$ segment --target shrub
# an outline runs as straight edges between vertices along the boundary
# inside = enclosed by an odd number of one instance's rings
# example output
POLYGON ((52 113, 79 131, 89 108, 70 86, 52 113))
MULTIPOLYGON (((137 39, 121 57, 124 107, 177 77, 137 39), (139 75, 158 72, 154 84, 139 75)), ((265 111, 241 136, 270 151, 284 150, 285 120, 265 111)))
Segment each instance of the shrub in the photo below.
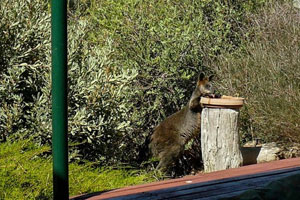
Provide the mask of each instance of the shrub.
MULTIPOLYGON (((254 1, 246 3, 237 3, 233 1, 149 1, 145 4, 139 1, 133 0, 127 2, 106 0, 97 3, 89 9, 95 29, 89 34, 90 40, 99 45, 104 45, 106 37, 112 37, 114 53, 110 56, 115 65, 128 69, 136 69, 138 73, 134 83, 131 87, 133 91, 128 97, 132 103, 130 123, 131 131, 127 133, 127 152, 134 153, 140 153, 146 151, 147 137, 151 134, 154 127, 167 116, 180 109, 188 100, 194 87, 195 75, 201 71, 212 71, 207 65, 208 61, 217 58, 222 51, 231 52, 238 48, 241 42, 240 30, 247 10, 253 10, 262 5, 254 1), (130 146, 130 141, 134 141, 130 146)), ((130 157, 131 159, 146 156, 142 153, 130 157)), ((192 155, 200 156, 198 151, 192 155)))
POLYGON ((47 10, 47 3, 28 1, 11 1, 3 0, 0 4, 1 21, 0 24, 0 58, 0 100, 0 140, 6 140, 7 136, 12 136, 21 137, 39 133, 45 131, 49 131, 49 110, 50 106, 49 102, 50 92, 49 76, 50 28, 50 16, 47 10))
POLYGON ((221 80, 220 86, 224 93, 237 94, 246 98, 246 105, 242 111, 244 135, 244 140, 259 138, 265 141, 290 142, 300 142, 299 132, 300 132, 299 108, 300 104, 300 77, 299 66, 300 26, 299 10, 293 8, 290 2, 283 3, 277 2, 269 5, 258 14, 249 16, 249 24, 246 31, 252 32, 246 40, 242 49, 234 54, 221 56, 217 64, 219 69, 218 73, 221 80))
MULTIPOLYGON (((252 11, 264 4, 265 1, 250 1, 237 3, 236 1, 192 1, 188 0, 178 1, 150 1, 146 3, 135 0, 124 1, 116 0, 90 1, 86 0, 82 6, 73 6, 69 13, 69 101, 69 134, 71 159, 86 159, 97 160, 104 164, 124 162, 139 163, 147 159, 147 143, 152 130, 162 119, 183 107, 191 94, 196 75, 201 71, 212 72, 213 68, 206 66, 210 61, 215 60, 224 52, 233 52, 240 47, 243 39, 240 35, 244 22, 247 21, 245 13, 252 11)), ((48 3, 40 0, 36 1, 29 0, 15 1, 2 0, 0 4, 1 21, 0 26, 1 47, 0 96, 1 100, 0 121, 0 133, 2 140, 33 137, 39 144, 51 143, 50 58, 50 12, 48 3)), ((192 155, 200 155, 198 151, 192 155)))

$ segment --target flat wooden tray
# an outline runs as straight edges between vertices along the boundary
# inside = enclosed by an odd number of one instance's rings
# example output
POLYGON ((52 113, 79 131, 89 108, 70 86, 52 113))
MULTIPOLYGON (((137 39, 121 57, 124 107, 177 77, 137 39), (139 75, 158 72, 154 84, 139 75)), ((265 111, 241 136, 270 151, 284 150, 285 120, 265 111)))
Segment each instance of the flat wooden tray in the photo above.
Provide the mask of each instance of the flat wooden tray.
POLYGON ((201 104, 205 107, 222 108, 239 108, 243 106, 244 102, 244 98, 238 97, 226 96, 224 95, 220 98, 214 98, 202 97, 200 101, 201 104))

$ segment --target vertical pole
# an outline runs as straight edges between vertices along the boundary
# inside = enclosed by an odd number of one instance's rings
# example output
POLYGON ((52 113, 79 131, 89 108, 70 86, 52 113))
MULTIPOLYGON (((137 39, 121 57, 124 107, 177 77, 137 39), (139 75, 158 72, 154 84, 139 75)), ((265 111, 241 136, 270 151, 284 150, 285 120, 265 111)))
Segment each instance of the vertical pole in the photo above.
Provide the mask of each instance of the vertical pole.
POLYGON ((68 151, 67 132, 68 128, 67 117, 67 17, 66 13, 67 5, 67 0, 51 0, 51 21, 52 25, 51 27, 52 49, 52 126, 53 130, 52 141, 53 163, 53 190, 54 200, 60 200, 69 199, 68 180, 68 151))

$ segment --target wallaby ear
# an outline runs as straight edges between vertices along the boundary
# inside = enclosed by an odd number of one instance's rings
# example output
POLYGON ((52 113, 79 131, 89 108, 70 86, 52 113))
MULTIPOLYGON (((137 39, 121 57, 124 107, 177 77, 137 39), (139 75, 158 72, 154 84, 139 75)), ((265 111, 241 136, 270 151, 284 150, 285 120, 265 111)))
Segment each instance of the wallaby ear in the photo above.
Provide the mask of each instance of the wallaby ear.
POLYGON ((211 81, 213 80, 214 76, 215 75, 210 75, 208 80, 211 81))
POLYGON ((205 77, 205 75, 202 71, 198 77, 198 81, 203 81, 205 77))

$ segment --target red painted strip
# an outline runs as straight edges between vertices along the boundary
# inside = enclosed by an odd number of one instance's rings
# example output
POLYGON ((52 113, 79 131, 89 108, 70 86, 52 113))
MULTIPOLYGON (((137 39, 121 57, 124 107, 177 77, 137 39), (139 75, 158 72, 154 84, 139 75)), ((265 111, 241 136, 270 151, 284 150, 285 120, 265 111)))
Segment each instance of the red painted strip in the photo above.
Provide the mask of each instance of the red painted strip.
POLYGON ((163 181, 146 184, 136 186, 132 186, 119 189, 107 192, 87 199, 90 200, 97 200, 127 195, 135 194, 143 192, 147 192, 162 189, 190 184, 205 182, 209 181, 235 177, 260 173, 273 171, 283 169, 291 168, 300 166, 300 158, 293 158, 291 159, 279 160, 266 163, 262 163, 258 164, 245 166, 238 168, 231 169, 225 170, 204 174, 198 174, 194 176, 187 176, 182 178, 163 181))

